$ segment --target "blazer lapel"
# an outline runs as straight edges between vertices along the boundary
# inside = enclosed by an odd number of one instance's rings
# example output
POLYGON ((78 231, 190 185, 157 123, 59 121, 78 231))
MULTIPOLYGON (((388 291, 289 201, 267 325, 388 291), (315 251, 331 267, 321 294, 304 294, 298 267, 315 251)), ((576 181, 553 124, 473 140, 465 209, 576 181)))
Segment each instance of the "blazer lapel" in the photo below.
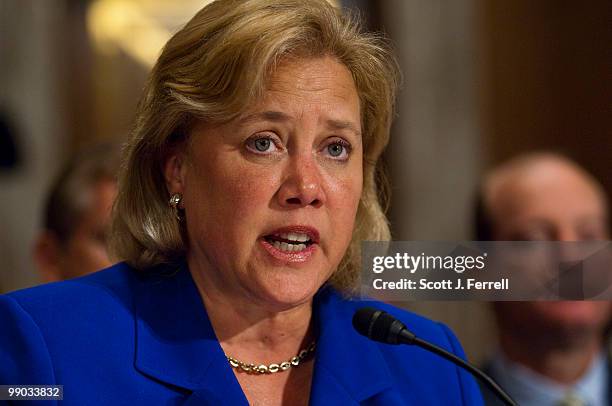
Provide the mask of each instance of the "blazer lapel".
POLYGON ((230 404, 234 405, 247 404, 247 400, 232 371, 219 344, 209 320, 197 288, 186 266, 182 266, 172 269, 166 268, 160 271, 141 275, 135 298, 136 322, 136 335, 135 368, 146 376, 162 382, 186 389, 192 392, 186 404, 230 404), (223 388, 223 399, 217 398, 212 393, 219 393, 219 388, 223 388))
POLYGON ((317 346, 314 373, 310 401, 312 405, 343 404, 343 405, 356 404, 374 396, 392 387, 392 379, 386 363, 376 343, 371 341, 355 332, 352 326, 352 319, 355 306, 344 300, 330 287, 324 287, 315 298, 315 325, 318 330, 317 346))

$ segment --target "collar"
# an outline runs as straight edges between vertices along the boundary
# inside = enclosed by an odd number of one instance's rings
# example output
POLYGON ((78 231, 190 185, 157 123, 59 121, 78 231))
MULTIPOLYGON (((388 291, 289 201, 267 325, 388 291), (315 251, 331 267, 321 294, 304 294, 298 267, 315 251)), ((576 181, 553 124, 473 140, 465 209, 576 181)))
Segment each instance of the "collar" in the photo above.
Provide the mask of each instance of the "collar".
MULTIPOLYGON (((247 404, 247 400, 227 361, 209 320, 198 290, 187 267, 183 265, 139 274, 135 297, 136 331, 135 368, 148 377, 192 392, 187 404, 247 404), (223 399, 215 398, 215 394, 222 394, 223 399)), ((352 314, 357 307, 353 302, 343 299, 332 287, 323 287, 314 297, 313 314, 317 336, 317 346, 310 401, 311 405, 324 404, 356 404, 392 386, 392 381, 387 365, 377 344, 357 334, 352 327, 352 314)))
POLYGON ((602 406, 607 405, 607 361, 604 353, 598 354, 580 380, 570 387, 563 386, 519 364, 512 362, 500 351, 493 360, 491 367, 492 372, 499 382, 513 397, 520 405, 556 405, 570 392, 581 399, 587 406, 602 406))

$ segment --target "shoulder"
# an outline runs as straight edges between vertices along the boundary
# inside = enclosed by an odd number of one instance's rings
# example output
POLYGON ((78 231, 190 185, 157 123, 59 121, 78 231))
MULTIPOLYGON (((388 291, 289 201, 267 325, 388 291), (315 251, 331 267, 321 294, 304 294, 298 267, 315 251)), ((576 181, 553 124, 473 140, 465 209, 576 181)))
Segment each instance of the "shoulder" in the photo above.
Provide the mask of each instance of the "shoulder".
POLYGON ((84 349, 91 347, 92 343, 101 341, 104 331, 112 331, 118 340, 125 338, 134 323, 127 316, 131 311, 129 288, 133 270, 124 264, 118 264, 110 268, 88 276, 68 281, 48 284, 21 290, 0 296, 0 344, 0 367, 0 381, 5 382, 28 384, 49 384, 55 381, 55 375, 58 369, 57 358, 59 354, 70 354, 75 363, 83 357, 84 349))
POLYGON ((92 339, 100 341, 100 335, 112 331, 119 333, 132 328, 133 321, 132 286, 137 276, 135 271, 126 264, 120 263, 109 268, 87 276, 71 280, 47 284, 0 295, 0 325, 5 324, 13 325, 20 334, 0 335, 5 340, 34 340, 37 336, 51 352, 73 348, 90 344, 92 339))
POLYGON ((128 265, 124 263, 119 263, 109 268, 83 277, 65 281, 46 284, 9 293, 5 295, 4 301, 12 301, 33 318, 45 318, 55 320, 69 317, 78 313, 98 308, 101 304, 118 306, 125 305, 131 294, 131 288, 137 273, 128 265))
MULTIPOLYGON (((139 274, 126 264, 120 263, 109 268, 87 276, 62 282, 47 284, 0 295, 0 325, 7 328, 0 328, 0 382, 32 384, 36 382, 47 384, 76 375, 85 375, 81 364, 96 364, 99 368, 133 358, 134 336, 134 323, 133 288, 140 278, 139 274)), ((86 372, 93 374, 96 370, 86 372)))
POLYGON ((109 292, 122 289, 125 286, 133 279, 136 271, 123 261, 110 267, 88 275, 64 281, 49 283, 15 291, 5 294, 20 302, 33 304, 42 299, 47 299, 59 296, 64 296, 68 293, 80 293, 84 288, 90 292, 94 290, 109 292))

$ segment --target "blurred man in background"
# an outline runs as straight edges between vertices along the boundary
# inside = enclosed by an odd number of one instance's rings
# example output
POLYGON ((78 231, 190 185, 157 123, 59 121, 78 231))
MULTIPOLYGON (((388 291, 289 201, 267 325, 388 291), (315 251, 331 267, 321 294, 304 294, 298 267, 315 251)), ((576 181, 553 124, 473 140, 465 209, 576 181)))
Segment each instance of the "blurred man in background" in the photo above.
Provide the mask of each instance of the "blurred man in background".
POLYGON ((44 282, 56 281, 75 277, 96 271, 111 265, 106 245, 106 237, 110 221, 111 210, 117 189, 115 174, 119 166, 118 149, 114 144, 100 144, 83 150, 73 157, 63 169, 50 190, 44 208, 43 229, 35 242, 34 251, 35 262, 44 282))
MULTIPOLYGON (((498 302, 493 305, 500 335, 499 350, 488 366, 488 371, 521 406, 578 405, 600 406, 612 404, 610 362, 605 334, 611 315, 611 304, 605 301, 581 301, 541 302, 498 302)), ((533 241, 540 240, 563 241, 598 240, 609 239, 609 230, 607 200, 599 183, 576 164, 561 156, 549 153, 541 153, 518 157, 496 168, 486 177, 481 189, 477 217, 477 239, 483 241, 533 241)), ((484 398, 489 405, 499 404, 487 391, 484 398)))

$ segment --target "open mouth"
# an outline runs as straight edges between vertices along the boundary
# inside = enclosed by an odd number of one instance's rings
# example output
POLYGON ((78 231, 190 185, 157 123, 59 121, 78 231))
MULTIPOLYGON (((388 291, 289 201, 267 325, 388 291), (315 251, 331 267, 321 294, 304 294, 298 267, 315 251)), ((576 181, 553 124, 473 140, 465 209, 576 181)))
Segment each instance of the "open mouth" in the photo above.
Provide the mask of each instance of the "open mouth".
POLYGON ((295 232, 290 232, 288 233, 277 233, 265 236, 263 238, 275 248, 284 252, 293 252, 302 251, 306 249, 310 246, 315 243, 312 238, 312 237, 305 233, 295 232))

